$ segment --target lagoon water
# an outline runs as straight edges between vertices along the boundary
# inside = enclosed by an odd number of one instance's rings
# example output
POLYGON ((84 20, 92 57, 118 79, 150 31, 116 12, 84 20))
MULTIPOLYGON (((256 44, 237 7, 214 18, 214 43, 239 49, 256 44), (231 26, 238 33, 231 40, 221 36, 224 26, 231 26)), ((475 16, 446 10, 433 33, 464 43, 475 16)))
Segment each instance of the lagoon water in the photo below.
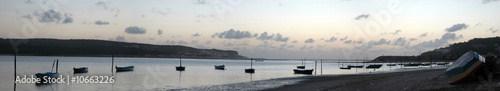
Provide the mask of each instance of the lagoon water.
MULTIPOLYGON (((381 68, 376 70, 360 68, 359 69, 343 70, 339 69, 340 65, 337 60, 324 60, 323 64, 318 60, 310 60, 306 61, 306 69, 314 69, 315 65, 314 61, 318 61, 317 66, 313 75, 294 74, 292 70, 298 65, 302 65, 300 60, 266 60, 262 62, 253 62, 253 68, 255 68, 255 73, 251 74, 243 72, 245 68, 250 68, 250 60, 211 59, 182 59, 182 65, 186 67, 186 71, 176 71, 174 67, 179 65, 179 58, 142 58, 114 57, 114 64, 117 66, 127 66, 131 65, 135 66, 134 71, 116 73, 111 71, 111 57, 73 57, 51 56, 17 56, 17 76, 29 76, 39 73, 51 71, 53 61, 59 59, 59 73, 63 78, 81 76, 103 76, 114 77, 114 83, 75 83, 67 82, 63 84, 47 84, 37 85, 33 83, 16 83, 16 90, 25 91, 39 90, 42 91, 52 91, 56 90, 69 91, 81 91, 102 90, 106 91, 115 90, 194 90, 206 89, 217 90, 223 89, 242 90, 259 90, 276 87, 291 84, 301 81, 293 77, 301 77, 325 75, 359 74, 362 73, 376 73, 393 72, 426 69, 431 67, 423 67, 405 68, 398 65, 390 67, 385 65, 381 68), (72 68, 82 66, 90 67, 88 73, 78 74, 74 74, 72 68), (223 64, 226 66, 226 70, 218 70, 214 69, 214 65, 220 65, 223 64)), ((5 90, 14 90, 14 56, 0 56, 0 89, 5 90)), ((438 66, 432 68, 446 68, 443 66, 438 66)), ((357 63, 343 63, 344 66, 351 64, 357 63)))

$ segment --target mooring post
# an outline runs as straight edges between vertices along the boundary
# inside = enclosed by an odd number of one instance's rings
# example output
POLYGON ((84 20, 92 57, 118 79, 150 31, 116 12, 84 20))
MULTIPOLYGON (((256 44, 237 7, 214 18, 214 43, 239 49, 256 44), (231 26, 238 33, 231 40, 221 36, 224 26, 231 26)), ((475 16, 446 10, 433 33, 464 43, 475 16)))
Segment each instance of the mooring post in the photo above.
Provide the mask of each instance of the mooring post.
POLYGON ((315 70, 314 68, 315 72, 315 76, 317 72, 317 61, 315 61, 315 70))
POLYGON ((322 76, 322 62, 323 62, 321 58, 320 62, 321 60, 320 65, 321 63, 321 69, 320 73, 322 76))

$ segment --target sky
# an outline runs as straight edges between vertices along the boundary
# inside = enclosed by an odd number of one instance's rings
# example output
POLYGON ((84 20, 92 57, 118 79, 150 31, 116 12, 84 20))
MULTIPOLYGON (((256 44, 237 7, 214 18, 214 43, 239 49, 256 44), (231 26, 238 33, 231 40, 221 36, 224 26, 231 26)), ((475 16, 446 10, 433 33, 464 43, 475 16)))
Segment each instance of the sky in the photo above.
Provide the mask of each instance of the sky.
POLYGON ((415 55, 438 48, 445 47, 453 43, 463 42, 475 38, 495 37, 500 35, 500 2, 496 0, 0 0, 0 38, 45 38, 68 39, 92 39, 164 45, 181 45, 198 48, 209 49, 236 50, 241 55, 254 58, 300 59, 304 58, 323 59, 371 59, 384 55, 415 55))

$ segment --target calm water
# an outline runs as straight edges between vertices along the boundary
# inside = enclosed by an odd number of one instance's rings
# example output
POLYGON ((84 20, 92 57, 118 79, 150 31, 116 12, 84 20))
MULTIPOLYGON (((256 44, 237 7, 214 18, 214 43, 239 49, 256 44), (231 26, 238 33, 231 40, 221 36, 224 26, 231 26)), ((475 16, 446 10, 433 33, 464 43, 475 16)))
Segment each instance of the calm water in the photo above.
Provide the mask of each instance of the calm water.
MULTIPOLYGON (((115 65, 120 66, 126 66, 131 65, 135 66, 134 71, 113 73, 111 71, 111 57, 70 57, 48 56, 17 56, 17 75, 21 76, 25 75, 30 76, 38 73, 51 71, 53 59, 59 59, 59 73, 65 77, 63 78, 77 76, 114 76, 115 83, 111 84, 81 83, 59 84, 51 84, 39 85, 24 83, 17 83, 16 89, 21 91, 32 90, 52 91, 52 90, 75 91, 103 90, 107 91, 112 90, 154 90, 191 89, 195 88, 200 89, 210 89, 215 90, 229 87, 233 89, 242 90, 246 88, 270 88, 293 83, 300 81, 291 79, 283 80, 275 80, 267 81, 265 80, 291 77, 316 76, 312 75, 293 74, 293 70, 297 65, 301 65, 301 61, 293 60, 267 60, 263 62, 253 62, 253 66, 256 70, 254 74, 243 73, 245 68, 250 68, 250 60, 235 60, 213 59, 182 59, 182 65, 187 67, 185 71, 176 71, 174 67, 179 65, 179 59, 163 58, 137 58, 115 57, 115 65), (74 74, 71 68, 85 66, 89 67, 89 72, 81 74, 74 74), (226 65, 226 70, 215 70, 213 66, 221 64, 226 65)), ((327 60, 322 64, 318 61, 317 66, 316 75, 330 75, 366 73, 377 72, 381 73, 425 69, 431 67, 422 67, 405 68, 398 66, 394 66, 390 67, 385 65, 381 68, 376 70, 370 69, 359 69, 343 70, 339 69, 340 64, 335 60, 327 60)), ((14 88, 14 65, 14 56, 0 56, 0 89, 7 90, 14 88)), ((314 69, 314 60, 306 61, 306 69, 314 69)), ((444 66, 432 67, 435 68, 445 68, 444 66)), ((245 89, 248 90, 256 90, 254 89, 245 89)), ((349 65, 346 63, 344 66, 349 65)))

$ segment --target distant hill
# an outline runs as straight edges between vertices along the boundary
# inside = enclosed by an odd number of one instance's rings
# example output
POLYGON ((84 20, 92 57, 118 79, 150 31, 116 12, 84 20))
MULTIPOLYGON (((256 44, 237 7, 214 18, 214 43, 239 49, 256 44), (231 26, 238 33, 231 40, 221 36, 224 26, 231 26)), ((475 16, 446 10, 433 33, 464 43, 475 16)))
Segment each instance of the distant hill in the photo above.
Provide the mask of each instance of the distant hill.
POLYGON ((228 50, 208 49, 197 49, 195 48, 177 45, 156 45, 136 43, 132 43, 111 41, 100 40, 78 39, 71 39, 67 40, 57 39, 0 39, 0 54, 14 54, 15 52, 13 45, 18 44, 17 48, 20 55, 55 56, 109 56, 113 55, 118 56, 141 57, 175 57, 198 58, 221 58, 242 59, 247 58, 239 55, 237 51, 228 50), (26 42, 19 42, 24 41, 26 42))
POLYGON ((496 36, 498 37, 484 38, 475 38, 470 40, 466 42, 463 42, 451 44, 447 47, 435 49, 434 50, 425 52, 418 56, 405 56, 407 57, 401 56, 380 56, 373 60, 373 61, 378 62, 386 62, 390 61, 395 60, 417 61, 419 58, 422 60, 432 59, 437 60, 454 60, 458 59, 461 55, 468 51, 473 51, 477 52, 482 55, 493 55, 500 56, 500 37, 496 36))

